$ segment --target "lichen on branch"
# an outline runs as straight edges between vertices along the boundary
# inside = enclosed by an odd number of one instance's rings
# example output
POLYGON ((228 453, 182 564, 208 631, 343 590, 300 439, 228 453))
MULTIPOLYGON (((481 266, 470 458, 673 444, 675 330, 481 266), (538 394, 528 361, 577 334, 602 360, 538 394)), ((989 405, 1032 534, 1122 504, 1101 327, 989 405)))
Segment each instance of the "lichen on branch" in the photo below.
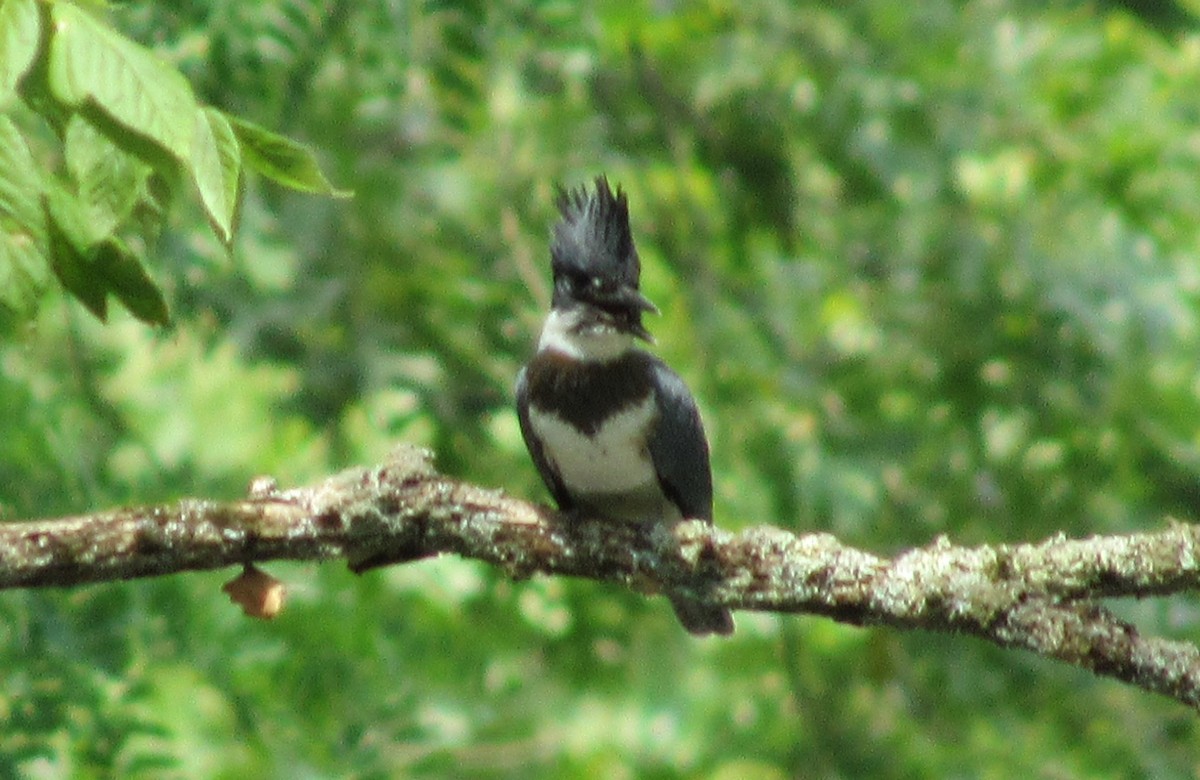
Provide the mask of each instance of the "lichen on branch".
POLYGON ((1200 711, 1200 650, 1190 643, 1144 636, 1097 603, 1103 598, 1156 596, 1196 589, 1200 584, 1199 527, 1176 523, 1158 532, 1073 540, 1060 535, 1037 544, 957 547, 944 538, 889 559, 846 546, 828 534, 797 535, 774 527, 756 527, 735 534, 691 521, 670 530, 570 516, 436 473, 428 452, 401 446, 382 465, 347 470, 310 486, 279 491, 270 480, 256 480, 248 498, 226 502, 198 499, 56 519, 0 523, 0 588, 66 586, 284 560, 344 559, 355 572, 450 553, 492 564, 518 580, 535 574, 575 576, 682 594, 739 610, 813 614, 852 624, 969 634, 1005 647, 1020 648, 1163 694, 1200 711))

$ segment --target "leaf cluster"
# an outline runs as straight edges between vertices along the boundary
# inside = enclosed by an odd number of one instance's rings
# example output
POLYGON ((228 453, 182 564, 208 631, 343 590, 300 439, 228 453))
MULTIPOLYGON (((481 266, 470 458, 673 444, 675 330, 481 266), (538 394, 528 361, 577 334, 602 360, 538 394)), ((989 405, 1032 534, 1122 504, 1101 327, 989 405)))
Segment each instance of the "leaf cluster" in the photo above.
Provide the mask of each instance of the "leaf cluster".
POLYGON ((186 187, 198 198, 216 236, 229 243, 237 221, 244 169, 248 167, 282 184, 308 192, 335 194, 307 149, 256 124, 199 103, 185 77, 156 54, 119 33, 95 16, 95 10, 68 2, 7 0, 0 7, 0 225, 0 326, 10 327, 31 318, 52 276, 102 321, 111 295, 144 323, 164 325, 170 321, 166 296, 149 272, 150 247, 175 193, 186 187))

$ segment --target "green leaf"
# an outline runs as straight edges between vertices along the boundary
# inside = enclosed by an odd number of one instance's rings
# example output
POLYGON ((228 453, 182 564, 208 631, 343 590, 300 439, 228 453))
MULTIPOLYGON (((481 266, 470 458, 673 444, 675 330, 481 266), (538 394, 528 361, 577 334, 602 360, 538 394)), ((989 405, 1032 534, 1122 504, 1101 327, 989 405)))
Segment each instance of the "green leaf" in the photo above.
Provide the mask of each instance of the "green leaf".
POLYGON ((65 155, 67 167, 78 186, 79 198, 85 209, 94 234, 107 236, 128 219, 133 209, 145 196, 146 180, 151 172, 151 168, 117 146, 84 119, 76 115, 69 120, 65 135, 65 155))
POLYGON ((58 181, 48 181, 44 194, 44 203, 49 244, 51 266, 65 289, 79 300, 102 322, 107 318, 107 284, 89 259, 89 249, 98 237, 92 236, 84 205, 58 181))
POLYGON ((125 244, 114 237, 109 237, 95 246, 94 257, 96 269, 107 282, 107 288, 139 319, 149 324, 165 326, 169 323, 169 312, 165 298, 160 288, 149 275, 141 258, 132 252, 125 244))
POLYGON ((0 5, 0 108, 12 100, 18 83, 31 66, 36 55, 39 41, 39 18, 38 9, 34 0, 1 0, 0 5))
POLYGON ((0 306, 8 316, 24 318, 32 314, 49 280, 49 274, 46 262, 47 244, 46 222, 41 203, 43 184, 38 168, 19 130, 7 117, 0 115, 0 306))
MULTIPOLYGON (((49 84, 54 96, 67 105, 84 109, 92 105, 126 131, 147 138, 181 163, 187 163, 191 156, 197 104, 185 78, 151 52, 100 23, 84 11, 68 3, 55 3, 52 8, 54 26, 49 65, 49 84)), ((112 140, 123 145, 126 140, 120 133, 112 133, 112 140)))
POLYGON ((47 214, 52 267, 65 288, 103 322, 107 315, 107 295, 111 292, 138 318, 150 324, 165 325, 169 323, 168 307, 161 290, 149 275, 141 258, 132 251, 116 236, 102 232, 101 227, 89 219, 88 206, 60 182, 52 181, 45 189, 45 209, 47 214))
POLYGON ((32 242, 19 236, 4 232, 0 236, 0 321, 6 329, 19 322, 29 319, 36 310, 37 304, 45 287, 45 258, 32 242))
POLYGON ((225 115, 242 146, 242 152, 246 163, 264 176, 284 185, 300 191, 337 197, 348 197, 353 193, 335 188, 322 173, 313 151, 302 144, 243 119, 229 115, 225 115))
POLYGON ((238 201, 241 167, 241 152, 239 144, 229 122, 221 112, 210 108, 204 108, 197 112, 196 127, 191 164, 192 176, 208 216, 220 238, 227 244, 232 238, 238 201))

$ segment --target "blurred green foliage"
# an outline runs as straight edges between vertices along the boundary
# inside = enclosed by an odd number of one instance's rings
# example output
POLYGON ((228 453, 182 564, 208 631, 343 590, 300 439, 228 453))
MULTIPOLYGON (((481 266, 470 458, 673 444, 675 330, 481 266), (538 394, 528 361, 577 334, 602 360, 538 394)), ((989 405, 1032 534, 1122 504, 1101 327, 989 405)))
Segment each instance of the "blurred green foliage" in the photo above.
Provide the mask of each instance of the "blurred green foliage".
MULTIPOLYGON (((299 195, 247 178, 237 235, 227 251, 196 204, 179 203, 146 261, 173 309, 175 326, 158 332, 117 311, 105 326, 55 291, 34 321, 0 347, 0 502, 7 517, 44 516, 187 495, 238 496, 255 473, 294 484, 380 457, 400 439, 434 447, 444 472, 544 499, 511 413, 511 380, 531 349, 548 295, 547 241, 554 183, 577 184, 602 171, 628 191, 660 351, 698 394, 713 443, 718 524, 832 531, 848 542, 887 553, 943 535, 971 544, 1153 529, 1171 515, 1194 521, 1200 492, 1200 37, 1184 4, 884 3, 433 3, 221 0, 119 6, 113 23, 180 68, 200 100, 306 142, 351 201, 299 195)), ((962 638, 855 629, 816 619, 741 614, 733 640, 694 642, 678 628, 664 602, 592 583, 542 579, 512 584, 484 566, 446 558, 353 577, 339 565, 271 567, 292 588, 288 607, 274 623, 248 622, 218 592, 224 573, 0 597, 0 775, 39 777, 1056 777, 1193 777, 1200 736, 1190 711, 1111 681, 962 638)), ((1116 606, 1147 632, 1200 641, 1195 600, 1182 598, 1116 606)))
POLYGON ((338 194, 324 177, 309 149, 250 122, 197 103, 189 83, 174 67, 74 3, 57 0, 6 0, 0 7, 0 211, 0 334, 6 335, 34 317, 52 278, 101 320, 106 320, 110 295, 146 324, 168 325, 170 318, 163 290, 146 271, 146 244, 158 231, 173 194, 183 182, 197 198, 218 237, 231 241, 240 199, 244 164, 294 189, 321 194, 338 194))

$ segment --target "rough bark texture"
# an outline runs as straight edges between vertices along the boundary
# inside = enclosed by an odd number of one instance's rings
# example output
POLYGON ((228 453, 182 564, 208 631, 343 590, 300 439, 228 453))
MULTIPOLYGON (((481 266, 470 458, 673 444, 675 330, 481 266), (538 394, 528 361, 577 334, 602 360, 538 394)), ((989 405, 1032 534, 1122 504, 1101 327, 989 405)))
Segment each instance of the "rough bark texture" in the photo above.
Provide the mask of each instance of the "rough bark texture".
POLYGON ((767 526, 732 534, 693 521, 670 531, 563 516, 549 509, 438 475, 424 451, 401 447, 380 467, 347 470, 313 486, 279 491, 267 480, 256 483, 248 499, 226 502, 188 499, 169 505, 124 509, 59 519, 0 524, 0 588, 63 586, 286 559, 344 558, 355 572, 450 552, 496 565, 516 579, 539 573, 576 576, 684 594, 736 609, 823 615, 842 622, 968 634, 1008 647, 1021 648, 1164 694, 1200 710, 1200 650, 1189 643, 1144 636, 1096 603, 1098 598, 1160 595, 1194 589, 1200 584, 1197 544, 1200 527, 1176 524, 1156 533, 1072 540, 1060 536, 1038 544, 969 548, 955 547, 944 539, 889 559, 852 549, 826 534, 797 535, 767 526))

